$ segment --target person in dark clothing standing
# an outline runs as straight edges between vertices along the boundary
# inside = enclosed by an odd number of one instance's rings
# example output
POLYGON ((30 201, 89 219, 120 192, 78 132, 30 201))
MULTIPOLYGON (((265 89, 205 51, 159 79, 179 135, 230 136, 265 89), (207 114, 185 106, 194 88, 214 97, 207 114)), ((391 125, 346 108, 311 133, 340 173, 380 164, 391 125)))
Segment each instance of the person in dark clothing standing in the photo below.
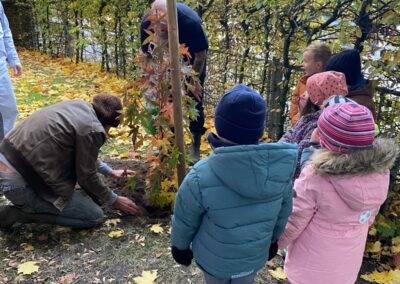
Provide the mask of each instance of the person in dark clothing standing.
POLYGON ((345 74, 348 89, 348 93, 347 97, 353 100, 359 104, 366 106, 372 113, 376 120, 376 109, 374 101, 374 93, 375 91, 373 86, 372 81, 365 79, 362 73, 362 68, 360 54, 357 50, 353 49, 349 49, 341 52, 331 57, 328 61, 326 65, 326 71, 334 71, 341 72, 345 74))
MULTIPOLYGON (((177 15, 178 21, 179 43, 181 44, 185 44, 189 51, 191 58, 188 59, 193 68, 199 75, 199 83, 195 83, 195 91, 189 92, 189 96, 195 99, 197 103, 196 105, 199 115, 196 120, 190 121, 190 130, 193 136, 193 143, 189 154, 194 162, 198 161, 200 157, 200 150, 201 138, 205 131, 204 125, 203 90, 204 83, 206 76, 206 59, 207 51, 209 47, 207 37, 203 29, 201 20, 197 13, 190 7, 182 3, 177 3, 177 15)), ((143 43, 149 35, 145 31, 150 25, 150 21, 146 20, 151 13, 157 11, 167 12, 166 4, 166 0, 156 0, 152 5, 151 10, 144 16, 140 26, 141 42, 143 43)), ((141 46, 143 53, 149 53, 152 48, 152 44, 145 44, 141 46)), ((165 33, 164 36, 168 37, 167 28, 167 24, 166 20, 163 24, 162 28, 165 33)))

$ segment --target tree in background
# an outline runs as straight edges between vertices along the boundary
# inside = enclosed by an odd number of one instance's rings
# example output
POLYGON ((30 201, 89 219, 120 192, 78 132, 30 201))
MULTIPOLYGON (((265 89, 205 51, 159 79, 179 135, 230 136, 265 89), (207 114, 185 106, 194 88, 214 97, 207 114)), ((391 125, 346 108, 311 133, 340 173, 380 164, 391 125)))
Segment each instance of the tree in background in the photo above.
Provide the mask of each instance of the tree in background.
MULTIPOLYGON (((271 138, 278 139, 284 131, 287 112, 287 104, 293 85, 301 74, 301 54, 305 46, 314 41, 326 41, 332 48, 334 52, 339 51, 350 45, 363 52, 364 65, 370 79, 379 81, 377 102, 380 107, 379 115, 381 131, 388 131, 387 126, 398 126, 399 122, 392 110, 399 109, 399 93, 396 89, 400 76, 396 71, 396 63, 400 59, 399 44, 399 1, 360 0, 356 1, 344 0, 335 1, 305 0, 266 1, 260 0, 242 1, 236 0, 187 0, 186 3, 195 8, 202 18, 209 37, 210 47, 208 58, 208 73, 210 78, 206 86, 206 101, 212 104, 229 88, 238 83, 244 83, 259 91, 267 100, 270 110, 267 126, 271 138)), ((29 6, 34 15, 33 20, 37 38, 35 46, 56 56, 63 55, 75 58, 75 62, 88 61, 100 61, 103 69, 110 71, 122 76, 138 76, 138 69, 132 58, 140 46, 139 31, 139 23, 151 1, 139 0, 93 0, 89 1, 79 0, 33 0, 27 5, 26 1, 16 0, 17 4, 29 6)))

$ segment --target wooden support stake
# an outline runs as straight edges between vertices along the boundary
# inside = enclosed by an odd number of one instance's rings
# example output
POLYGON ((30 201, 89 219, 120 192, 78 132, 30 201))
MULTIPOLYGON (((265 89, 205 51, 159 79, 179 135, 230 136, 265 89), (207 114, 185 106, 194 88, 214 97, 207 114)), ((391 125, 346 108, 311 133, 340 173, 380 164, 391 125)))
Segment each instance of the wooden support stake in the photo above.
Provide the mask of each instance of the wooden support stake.
POLYGON ((175 143, 180 152, 179 161, 177 168, 178 180, 179 186, 181 183, 186 173, 185 166, 185 154, 182 110, 181 89, 180 75, 179 54, 179 41, 178 26, 177 15, 176 0, 167 0, 168 28, 169 49, 171 65, 172 77, 173 108, 174 112, 174 125, 175 143))

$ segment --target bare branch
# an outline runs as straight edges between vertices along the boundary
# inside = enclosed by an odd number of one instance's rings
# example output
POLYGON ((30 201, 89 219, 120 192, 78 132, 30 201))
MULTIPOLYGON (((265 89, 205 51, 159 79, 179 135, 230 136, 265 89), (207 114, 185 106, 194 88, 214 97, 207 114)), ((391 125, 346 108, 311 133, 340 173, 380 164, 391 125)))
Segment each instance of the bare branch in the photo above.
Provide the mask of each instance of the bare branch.
POLYGON ((379 93, 383 93, 392 95, 400 97, 400 91, 393 90, 388 88, 383 87, 379 87, 379 86, 375 88, 379 93))

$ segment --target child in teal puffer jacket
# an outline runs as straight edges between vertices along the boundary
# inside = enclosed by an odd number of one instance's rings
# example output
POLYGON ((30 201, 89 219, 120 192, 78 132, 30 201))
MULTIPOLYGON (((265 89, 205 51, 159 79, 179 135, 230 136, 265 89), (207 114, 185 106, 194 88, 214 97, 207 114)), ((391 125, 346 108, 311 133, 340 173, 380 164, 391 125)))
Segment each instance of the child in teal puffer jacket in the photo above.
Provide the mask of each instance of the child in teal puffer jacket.
POLYGON ((179 264, 190 265, 193 255, 199 267, 204 271, 206 283, 253 283, 257 271, 262 268, 267 260, 276 254, 276 243, 284 228, 292 209, 292 178, 296 164, 297 146, 285 143, 274 143, 266 144, 257 142, 264 134, 266 107, 265 102, 260 95, 246 86, 238 85, 224 95, 215 110, 215 123, 217 134, 211 133, 208 139, 214 150, 214 153, 197 163, 188 174, 180 187, 176 198, 172 226, 171 240, 173 257, 179 264))

